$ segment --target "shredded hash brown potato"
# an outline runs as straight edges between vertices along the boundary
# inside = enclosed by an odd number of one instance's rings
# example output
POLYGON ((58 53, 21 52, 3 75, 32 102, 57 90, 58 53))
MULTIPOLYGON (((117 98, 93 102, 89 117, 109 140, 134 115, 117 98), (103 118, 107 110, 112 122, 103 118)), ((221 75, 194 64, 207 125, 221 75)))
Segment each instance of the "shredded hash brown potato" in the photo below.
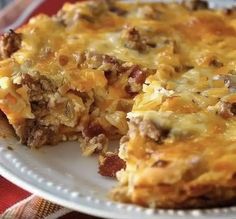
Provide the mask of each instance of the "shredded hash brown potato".
POLYGON ((106 0, 94 0, 65 5, 53 18, 42 14, 31 19, 29 23, 15 31, 11 30, 0 38, 0 108, 14 129, 21 142, 31 147, 56 144, 61 141, 79 141, 84 155, 101 153, 99 171, 102 176, 117 176, 119 184, 111 193, 113 199, 151 207, 174 208, 189 208, 223 206, 235 203, 236 197, 236 32, 236 9, 209 9, 207 2, 198 0, 175 3, 125 3, 106 0), (120 139, 119 157, 108 150, 109 140, 120 139))

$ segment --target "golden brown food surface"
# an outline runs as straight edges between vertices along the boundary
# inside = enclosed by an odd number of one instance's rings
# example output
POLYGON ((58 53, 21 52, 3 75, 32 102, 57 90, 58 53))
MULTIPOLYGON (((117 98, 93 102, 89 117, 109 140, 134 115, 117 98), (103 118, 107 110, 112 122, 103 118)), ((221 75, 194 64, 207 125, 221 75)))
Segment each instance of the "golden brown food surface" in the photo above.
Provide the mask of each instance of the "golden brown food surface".
POLYGON ((32 147, 39 147, 46 144, 55 144, 60 141, 75 140, 79 139, 85 155, 106 150, 109 139, 116 139, 127 133, 126 115, 132 108, 134 96, 141 91, 143 83, 148 75, 155 73, 155 67, 142 59, 150 52, 154 52, 153 44, 149 46, 139 31, 128 17, 128 8, 136 9, 131 5, 127 8, 126 4, 115 5, 114 3, 106 1, 88 1, 75 4, 67 4, 53 17, 42 15, 32 18, 27 24, 16 31, 11 30, 0 38, 0 108, 6 115, 10 123, 14 128, 22 143, 32 147))
POLYGON ((66 4, 58 14, 52 17, 41 15, 31 19, 28 24, 15 31, 10 31, 2 36, 0 43, 0 107, 22 142, 33 148, 48 144, 55 144, 61 141, 79 140, 84 154, 88 155, 94 152, 105 154, 100 162, 100 172, 104 175, 114 175, 118 169, 127 166, 116 174, 120 184, 112 193, 113 199, 152 207, 179 208, 218 206, 234 204, 236 196, 236 43, 236 13, 234 9, 222 10, 209 9, 206 1, 187 1, 183 3, 129 3, 100 0, 80 2, 73 4, 66 4), (114 154, 105 152, 110 140, 122 137, 119 156, 125 161, 126 165, 114 154))

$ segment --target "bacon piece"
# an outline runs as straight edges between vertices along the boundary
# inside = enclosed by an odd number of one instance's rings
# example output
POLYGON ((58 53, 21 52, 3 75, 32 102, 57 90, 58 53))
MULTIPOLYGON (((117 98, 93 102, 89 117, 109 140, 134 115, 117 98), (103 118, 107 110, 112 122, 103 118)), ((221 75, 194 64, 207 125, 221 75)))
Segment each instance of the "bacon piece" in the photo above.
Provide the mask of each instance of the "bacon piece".
POLYGON ((130 73, 130 77, 134 78, 134 79, 137 84, 143 84, 145 81, 146 77, 146 73, 143 69, 142 71, 138 65, 135 65, 130 68, 132 69, 129 69, 130 73))
POLYGON ((132 96, 134 96, 136 95, 140 92, 142 88, 142 84, 145 82, 146 78, 146 71, 142 70, 138 65, 134 65, 126 72, 129 74, 128 85, 126 85, 125 90, 126 92, 132 96))
MULTIPOLYGON (((139 92, 134 91, 132 86, 128 85, 125 86, 125 91, 132 97, 136 96, 138 93, 139 92)), ((140 88, 139 89, 140 91, 140 88)))
POLYGON ((120 158, 116 153, 110 152, 105 153, 107 154, 100 155, 99 160, 99 171, 98 171, 100 175, 105 176, 111 177, 115 177, 117 172, 120 170, 125 168, 126 166, 125 161, 120 158))
POLYGON ((92 122, 88 124, 87 127, 84 128, 83 133, 86 137, 92 138, 101 134, 104 134, 105 132, 105 131, 101 125, 97 123, 92 123, 92 122))
POLYGON ((65 55, 60 55, 59 58, 59 63, 62 67, 63 66, 67 65, 69 61, 69 57, 65 55))

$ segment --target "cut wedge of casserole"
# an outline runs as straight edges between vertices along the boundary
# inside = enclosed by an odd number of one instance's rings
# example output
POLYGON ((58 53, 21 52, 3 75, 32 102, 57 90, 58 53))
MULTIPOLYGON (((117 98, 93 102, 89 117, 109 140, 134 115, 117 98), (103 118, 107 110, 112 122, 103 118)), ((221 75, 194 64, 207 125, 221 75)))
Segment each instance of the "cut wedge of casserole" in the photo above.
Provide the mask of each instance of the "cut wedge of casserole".
POLYGON ((112 198, 119 201, 136 203, 144 206, 170 208, 189 208, 227 205, 235 203, 236 197, 236 72, 236 13, 233 9, 217 10, 209 9, 206 1, 187 1, 180 4, 174 3, 124 3, 108 1, 89 1, 67 4, 53 17, 42 15, 32 18, 26 25, 15 31, 11 30, 2 36, 0 44, 0 109, 5 115, 23 144, 33 147, 57 143, 61 141, 79 140, 84 154, 88 155, 97 152, 101 152, 99 172, 103 175, 115 175, 118 170, 117 177, 120 184, 112 191, 112 198), (119 153, 120 159, 114 152, 106 152, 109 140, 121 138, 119 153))
POLYGON ((184 10, 183 6, 169 5, 161 5, 159 9, 166 8, 161 14, 165 19, 152 20, 148 22, 156 22, 155 26, 161 27, 160 33, 169 33, 175 44, 174 51, 161 51, 153 59, 158 60, 157 72, 153 75, 149 76, 146 80, 141 93, 136 97, 132 110, 128 115, 129 121, 129 130, 127 135, 121 139, 119 156, 126 161, 126 169, 121 171, 117 174, 120 184, 112 193, 114 199, 152 207, 175 208, 189 208, 217 206, 222 206, 236 203, 236 92, 236 57, 235 48, 236 44, 235 15, 233 11, 200 10, 188 11, 184 10), (171 20, 166 17, 171 14, 171 20))

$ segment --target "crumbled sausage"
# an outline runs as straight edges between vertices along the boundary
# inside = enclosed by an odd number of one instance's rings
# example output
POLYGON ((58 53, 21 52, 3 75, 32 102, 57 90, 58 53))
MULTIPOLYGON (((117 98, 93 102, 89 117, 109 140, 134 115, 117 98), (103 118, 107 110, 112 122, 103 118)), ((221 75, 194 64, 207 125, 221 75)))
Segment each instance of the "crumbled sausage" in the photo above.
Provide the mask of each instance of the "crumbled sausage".
POLYGON ((32 101, 30 102, 31 106, 31 110, 33 114, 34 113, 35 116, 39 118, 46 116, 48 113, 48 102, 42 99, 43 100, 32 101))
POLYGON ((0 44, 0 58, 8 58, 15 52, 19 49, 21 45, 22 35, 19 33, 14 32, 13 30, 8 30, 10 31, 6 33, 1 37, 0 44))
POLYGON ((128 71, 129 74, 130 72, 129 76, 132 78, 134 78, 134 81, 138 84, 143 84, 145 82, 146 76, 146 71, 142 70, 138 65, 133 65, 128 71))
POLYGON ((124 41, 124 46, 130 49, 136 50, 141 53, 147 52, 148 48, 154 48, 157 46, 155 42, 152 42, 152 41, 149 36, 146 35, 148 34, 141 34, 141 31, 140 31, 134 27, 132 27, 126 26, 123 30, 121 35, 121 39, 124 41))
POLYGON ((103 55, 103 61, 107 63, 116 64, 120 63, 120 62, 116 57, 107 55, 103 55))
POLYGON ((231 114, 232 112, 235 117, 236 113, 236 103, 232 103, 230 111, 231 111, 231 114))
POLYGON ((124 61, 117 59, 116 57, 104 54, 100 54, 92 52, 83 52, 85 53, 78 54, 76 55, 76 59, 78 63, 78 67, 81 68, 87 68, 98 69, 104 71, 104 74, 108 82, 108 85, 112 85, 114 83, 118 80, 119 76, 124 74, 128 75, 128 82, 125 87, 125 91, 130 95, 133 96, 140 92, 142 88, 142 84, 144 83, 148 73, 154 72, 156 70, 149 69, 145 70, 140 67, 140 66, 135 64, 133 65, 128 64, 124 61))
POLYGON ((25 85, 29 86, 27 87, 33 90, 39 90, 50 91, 54 92, 56 88, 55 87, 54 85, 46 76, 42 75, 38 75, 38 74, 34 76, 28 74, 24 74, 22 75, 22 79, 21 83, 24 85, 25 85))
MULTIPOLYGON (((83 52, 85 53, 78 54, 76 55, 76 59, 78 63, 78 67, 81 68, 87 68, 98 69, 104 71, 104 74, 107 80, 109 85, 113 84, 117 80, 119 76, 123 74, 127 74, 130 80, 130 82, 126 88, 128 93, 129 93, 129 86, 131 86, 130 91, 131 93, 135 92, 140 91, 141 86, 145 81, 147 75, 147 71, 142 69, 139 65, 126 65, 125 66, 126 62, 118 59, 116 57, 105 54, 100 54, 92 52, 83 52), (137 89, 133 89, 136 84, 139 88, 137 89), (132 84, 135 83, 134 85, 132 84)), ((149 69, 150 72, 154 70, 149 69)))
POLYGON ((236 103, 221 102, 219 106, 218 113, 221 116, 226 119, 232 117, 236 115, 236 103))
POLYGON ((147 73, 143 70, 137 65, 134 65, 129 68, 127 72, 129 76, 128 83, 125 88, 126 92, 132 96, 136 95, 137 94, 141 91, 142 87, 142 85, 145 81, 147 73))
POLYGON ((139 130, 141 135, 144 136, 151 137, 149 138, 156 140, 154 141, 159 141, 159 140, 161 137, 161 130, 156 127, 156 125, 155 125, 150 121, 143 120, 139 125, 139 130))
POLYGON ((100 69, 104 71, 111 71, 116 74, 116 76, 125 72, 126 68, 123 67, 123 64, 124 62, 120 60, 113 56, 105 55, 103 55, 103 63, 101 67, 100 65, 100 69))
MULTIPOLYGON (((45 76, 44 76, 37 73, 34 75, 26 74, 22 74, 21 81, 21 85, 27 86, 28 88, 29 99, 31 107, 32 112, 37 118, 39 120, 44 117, 48 115, 49 111, 48 107, 50 107, 49 100, 50 100, 49 95, 55 95, 57 89, 53 82, 45 76)), ((67 109, 68 108, 64 109, 67 110, 67 109)))
POLYGON ((84 137, 80 139, 80 145, 82 149, 83 153, 83 155, 87 156, 92 154, 95 153, 100 153, 105 152, 108 146, 108 139, 105 134, 98 134, 97 136, 91 137, 84 136, 84 137))
POLYGON ((100 155, 99 160, 99 172, 102 176, 115 177, 117 172, 122 169, 125 169, 126 165, 124 160, 123 160, 116 154, 112 152, 108 152, 105 154, 100 155))
POLYGON ((168 136, 170 130, 166 128, 161 127, 149 120, 143 120, 140 118, 135 118, 130 121, 130 123, 131 127, 138 128, 139 131, 141 136, 147 137, 157 142, 158 143, 162 143, 164 139, 166 139, 168 136))
POLYGON ((118 78, 118 76, 126 71, 126 68, 122 66, 124 62, 116 58, 116 57, 104 54, 100 54, 92 52, 86 52, 76 56, 77 61, 78 63, 78 67, 81 68, 87 68, 98 69, 104 71, 104 74, 107 80, 108 80, 108 84, 113 84, 118 78))
POLYGON ((100 134, 104 134, 105 132, 105 131, 101 125, 97 123, 90 122, 84 129, 83 132, 84 136, 91 138, 92 138, 99 135, 100 134))
POLYGON ((209 63, 209 67, 210 66, 218 68, 223 67, 223 63, 216 59, 212 59, 209 63))
POLYGON ((41 101, 48 92, 55 92, 56 90, 56 88, 54 84, 45 76, 37 74, 34 76, 32 76, 28 74, 23 74, 21 83, 22 85, 26 85, 29 89, 30 102, 31 101, 41 101))
POLYGON ((95 136, 91 139, 89 140, 89 144, 94 145, 96 145, 94 152, 98 153, 103 151, 106 146, 106 145, 108 141, 107 137, 103 134, 98 134, 100 135, 95 136))
POLYGON ((127 14, 127 11, 121 8, 116 5, 116 1, 112 0, 105 0, 106 3, 109 10, 110 11, 118 15, 119 16, 123 16, 127 14))
POLYGON ((101 16, 105 13, 108 12, 108 7, 105 1, 99 0, 97 1, 89 1, 83 6, 87 9, 83 10, 86 11, 85 13, 80 11, 79 10, 74 13, 74 16, 68 16, 68 13, 62 9, 53 17, 54 20, 64 26, 71 26, 78 23, 80 21, 84 22, 95 23, 99 18, 101 16))
POLYGON ((79 67, 84 67, 88 68, 99 69, 105 71, 111 70, 121 71, 122 65, 123 62, 119 60, 115 57, 104 54, 100 54, 92 52, 84 52, 86 53, 79 54, 78 58, 77 56, 77 61, 79 65, 79 67))
POLYGON ((124 39, 124 46, 130 49, 136 50, 140 52, 142 52, 146 51, 147 47, 147 41, 141 37, 141 35, 139 31, 134 27, 126 27, 123 31, 122 35, 122 39, 124 39))
POLYGON ((57 127, 52 125, 46 125, 41 123, 43 118, 48 115, 48 94, 55 93, 56 89, 55 85, 45 76, 35 73, 34 75, 26 74, 22 74, 21 84, 28 87, 29 98, 31 106, 32 113, 35 115, 35 119, 31 119, 26 120, 24 126, 20 128, 18 134, 21 138, 21 142, 31 147, 38 147, 42 145, 49 144, 54 144, 60 141, 59 136, 55 135, 57 127))
POLYGON ((39 147, 46 144, 50 144, 51 145, 57 143, 59 139, 57 135, 54 133, 56 133, 55 129, 51 126, 48 126, 42 125, 36 120, 27 119, 23 127, 21 127, 20 133, 18 133, 21 138, 21 141, 24 145, 25 144, 30 147, 39 147))
POLYGON ((38 147, 47 144, 52 144, 52 141, 49 139, 52 139, 53 134, 55 134, 49 127, 45 126, 39 126, 37 127, 32 127, 30 134, 28 137, 27 142, 26 144, 31 147, 38 147))
POLYGON ((208 9, 209 7, 208 2, 203 0, 185 0, 184 2, 183 0, 183 5, 188 9, 193 11, 197 10, 208 9))
POLYGON ((236 9, 236 7, 234 6, 233 6, 229 8, 223 8, 222 10, 223 14, 227 15, 228 16, 229 16, 235 13, 236 9))

